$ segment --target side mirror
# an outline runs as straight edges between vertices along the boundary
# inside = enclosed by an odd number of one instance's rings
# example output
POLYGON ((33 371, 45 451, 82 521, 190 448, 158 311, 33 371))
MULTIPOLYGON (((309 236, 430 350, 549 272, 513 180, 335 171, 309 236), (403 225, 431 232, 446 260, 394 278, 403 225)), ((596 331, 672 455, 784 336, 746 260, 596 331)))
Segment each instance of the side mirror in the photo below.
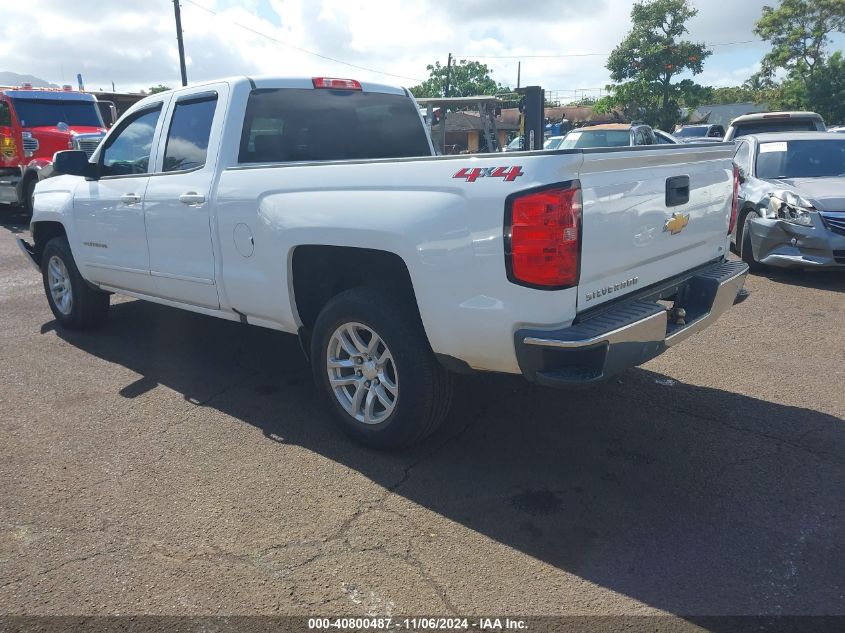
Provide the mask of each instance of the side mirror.
POLYGON ((738 173, 738 177, 741 184, 746 182, 747 176, 746 178, 746 173, 744 168, 739 168, 738 173))
POLYGON ((90 162, 86 153, 82 150, 67 150, 58 152, 54 155, 53 164, 53 170, 55 174, 64 174, 84 177, 88 179, 96 179, 97 175, 97 165, 90 162))

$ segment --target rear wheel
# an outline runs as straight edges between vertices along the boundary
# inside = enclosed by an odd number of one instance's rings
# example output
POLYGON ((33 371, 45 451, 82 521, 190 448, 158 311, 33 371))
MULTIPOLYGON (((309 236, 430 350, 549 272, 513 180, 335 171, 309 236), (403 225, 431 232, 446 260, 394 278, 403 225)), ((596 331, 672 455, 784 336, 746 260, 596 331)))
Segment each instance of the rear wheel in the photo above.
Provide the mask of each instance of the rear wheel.
POLYGON ((404 447, 419 441, 434 431, 447 415, 452 396, 452 378, 437 361, 429 346, 422 326, 416 313, 377 289, 357 288, 340 293, 326 304, 315 323, 311 349, 314 378, 328 398, 334 419, 345 432, 360 443, 383 449, 404 447))
POLYGON ((749 211, 744 215, 742 228, 741 243, 739 249, 739 253, 743 261, 747 263, 750 270, 760 270, 764 266, 754 258, 751 240, 751 223, 752 219, 760 217, 753 211, 749 211))
POLYGON ((66 237, 55 237, 45 245, 41 259, 43 282, 49 305, 57 321, 66 329, 83 329, 100 325, 106 320, 109 307, 109 295, 88 285, 80 274, 73 258, 66 237))

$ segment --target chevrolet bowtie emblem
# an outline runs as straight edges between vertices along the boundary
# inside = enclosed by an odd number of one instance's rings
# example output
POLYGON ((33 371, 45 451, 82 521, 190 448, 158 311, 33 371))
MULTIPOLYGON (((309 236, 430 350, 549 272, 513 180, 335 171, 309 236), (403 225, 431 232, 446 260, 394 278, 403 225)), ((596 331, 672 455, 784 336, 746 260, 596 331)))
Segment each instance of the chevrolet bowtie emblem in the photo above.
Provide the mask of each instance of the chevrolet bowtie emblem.
POLYGON ((664 233, 668 231, 672 236, 679 233, 689 224, 690 215, 688 214, 684 215, 675 211, 671 217, 666 220, 663 229, 664 233))

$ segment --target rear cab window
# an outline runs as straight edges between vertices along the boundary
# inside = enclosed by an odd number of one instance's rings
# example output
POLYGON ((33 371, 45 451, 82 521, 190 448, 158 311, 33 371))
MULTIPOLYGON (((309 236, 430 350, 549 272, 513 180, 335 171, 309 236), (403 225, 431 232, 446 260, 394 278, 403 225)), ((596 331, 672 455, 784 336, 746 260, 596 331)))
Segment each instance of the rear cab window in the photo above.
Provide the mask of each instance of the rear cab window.
POLYGON ((238 159, 240 163, 252 163, 396 158, 430 156, 431 152, 423 122, 413 100, 405 95, 347 90, 283 88, 279 89, 255 89, 250 93, 245 116, 238 159))
POLYGON ((565 139, 561 146, 561 149, 596 148, 605 147, 622 147, 631 145, 631 132, 627 129, 620 130, 589 130, 570 132, 565 139))
POLYGON ((788 119, 773 119, 743 123, 736 126, 734 137, 771 132, 810 131, 820 131, 817 120, 813 119, 790 118, 788 119))

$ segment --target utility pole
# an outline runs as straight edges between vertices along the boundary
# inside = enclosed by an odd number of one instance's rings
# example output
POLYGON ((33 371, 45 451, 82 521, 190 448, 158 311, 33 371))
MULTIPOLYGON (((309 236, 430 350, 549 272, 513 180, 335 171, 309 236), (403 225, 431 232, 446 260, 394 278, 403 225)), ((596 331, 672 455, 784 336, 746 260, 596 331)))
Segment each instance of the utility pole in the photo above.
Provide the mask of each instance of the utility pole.
POLYGON ((180 63, 181 76, 182 86, 187 86, 187 79, 184 48, 181 21, 181 16, 179 0, 173 0, 175 17, 178 48, 180 63))
POLYGON ((450 52, 448 55, 447 70, 445 84, 445 92, 444 97, 449 98, 450 83, 451 75, 452 55, 450 52))
POLYGON ((521 61, 518 61, 518 67, 517 84, 516 88, 520 88, 521 72, 521 61))

